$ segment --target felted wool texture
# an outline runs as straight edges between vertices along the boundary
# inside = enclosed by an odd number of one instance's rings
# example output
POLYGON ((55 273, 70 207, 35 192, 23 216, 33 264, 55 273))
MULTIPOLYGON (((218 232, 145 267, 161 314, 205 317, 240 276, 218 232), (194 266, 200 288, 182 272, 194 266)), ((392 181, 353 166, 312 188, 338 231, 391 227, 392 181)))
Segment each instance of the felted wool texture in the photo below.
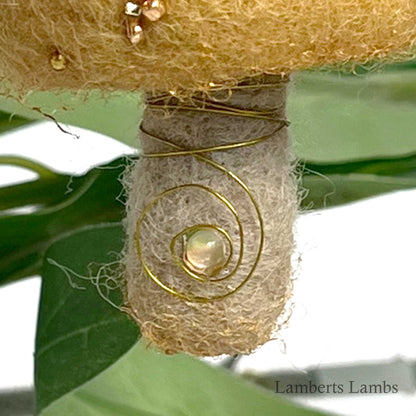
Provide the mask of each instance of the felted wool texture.
POLYGON ((146 40, 136 46, 131 45, 125 35, 124 14, 125 0, 4 0, 0 16, 0 76, 13 84, 17 91, 61 89, 142 90, 149 92, 175 90, 193 91, 206 88, 210 82, 223 84, 261 73, 286 73, 297 69, 333 63, 353 61, 364 62, 370 59, 403 59, 411 56, 416 37, 416 0, 209 0, 168 0, 168 14, 158 22, 144 26, 146 40), (67 58, 68 66, 64 71, 55 72, 49 64, 50 55, 57 49, 67 58))
MULTIPOLYGON (((212 188, 226 197, 235 205, 243 225, 245 239, 243 261, 236 274, 229 280, 216 283, 201 283, 190 278, 172 261, 169 246, 172 237, 186 228, 198 224, 215 224, 227 230, 232 238, 234 253, 230 266, 225 271, 231 270, 237 260, 240 243, 236 221, 229 211, 211 195, 199 189, 182 189, 160 199, 148 213, 142 223, 140 241, 145 262, 164 284, 186 293, 201 296, 210 296, 224 293, 238 285, 250 270, 259 246, 260 226, 248 195, 232 180, 222 173, 192 156, 140 159, 126 180, 129 194, 126 219, 127 239, 125 262, 126 276, 126 303, 131 315, 137 322, 144 337, 156 344, 167 353, 182 351, 197 356, 217 356, 223 354, 241 354, 250 353, 273 337, 277 328, 277 322, 291 293, 291 257, 293 246, 292 228, 297 208, 296 186, 292 171, 293 159, 290 149, 287 128, 283 128, 270 139, 251 147, 208 153, 210 157, 240 177, 250 189, 259 206, 264 223, 264 247, 255 272, 242 288, 228 297, 206 303, 193 302, 181 299, 166 292, 147 276, 138 258, 135 237, 137 221, 144 208, 153 198, 167 189, 185 184, 201 184, 212 188)), ((148 133, 161 136, 187 149, 193 149, 226 143, 246 141, 271 133, 276 129, 276 124, 269 121, 224 115, 182 111, 166 116, 163 111, 146 108, 142 126, 148 133)), ((270 89, 236 90, 225 103, 243 108, 275 109, 277 118, 285 117, 286 87, 280 86, 270 89)), ((142 134, 142 145, 145 153, 171 151, 171 147, 161 144, 142 134)))

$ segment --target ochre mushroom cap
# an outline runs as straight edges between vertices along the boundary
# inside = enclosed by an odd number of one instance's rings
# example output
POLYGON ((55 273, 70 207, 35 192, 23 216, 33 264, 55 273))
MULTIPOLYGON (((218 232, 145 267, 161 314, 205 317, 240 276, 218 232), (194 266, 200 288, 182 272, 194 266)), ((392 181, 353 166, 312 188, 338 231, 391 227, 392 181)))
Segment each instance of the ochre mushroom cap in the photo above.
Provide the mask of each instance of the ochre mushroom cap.
POLYGON ((158 22, 151 22, 143 27, 144 40, 134 45, 126 38, 125 0, 15 0, 3 6, 0 16, 0 76, 12 83, 17 91, 62 89, 139 90, 150 92, 158 90, 186 90, 193 91, 207 87, 210 83, 221 84, 234 82, 258 73, 286 73, 294 70, 335 63, 362 62, 374 59, 393 60, 411 57, 416 37, 416 0, 167 0, 167 13, 158 22), (66 68, 58 71, 51 66, 51 57, 57 53, 65 57, 66 68))

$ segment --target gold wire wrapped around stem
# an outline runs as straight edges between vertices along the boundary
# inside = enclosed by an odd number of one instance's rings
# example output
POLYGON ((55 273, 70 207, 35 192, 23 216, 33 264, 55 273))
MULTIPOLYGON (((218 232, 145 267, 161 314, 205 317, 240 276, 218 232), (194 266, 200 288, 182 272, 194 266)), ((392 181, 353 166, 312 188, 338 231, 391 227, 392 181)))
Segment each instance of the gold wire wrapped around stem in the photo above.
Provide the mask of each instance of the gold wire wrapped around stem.
MULTIPOLYGON (((228 232, 218 225, 214 224, 198 224, 188 227, 173 237, 170 243, 170 253, 176 265, 189 277, 203 283, 210 282, 221 282, 230 278, 236 274, 242 262, 245 242, 244 228, 236 208, 224 195, 207 186, 193 183, 180 185, 170 188, 153 197, 145 206, 136 223, 136 229, 135 238, 138 257, 147 276, 151 279, 162 289, 174 296, 190 302, 210 302, 228 297, 240 289, 252 276, 259 262, 264 244, 264 230, 263 219, 257 202, 249 188, 241 178, 225 167, 204 154, 219 151, 227 151, 239 148, 252 146, 270 139, 280 130, 289 125, 287 120, 273 117, 276 111, 268 110, 248 110, 222 104, 208 100, 193 97, 194 105, 165 104, 164 99, 173 97, 166 95, 149 100, 148 108, 162 111, 171 110, 189 112, 193 111, 220 114, 230 116, 252 118, 278 123, 278 127, 269 134, 250 140, 206 147, 197 149, 187 149, 180 146, 166 138, 154 135, 144 129, 141 124, 140 128, 141 132, 151 139, 172 148, 172 151, 142 154, 143 158, 154 158, 192 156, 198 160, 220 171, 234 181, 245 193, 249 198, 256 214, 259 227, 259 238, 258 249, 250 269, 242 281, 235 287, 222 294, 211 296, 200 296, 190 293, 186 293, 164 283, 152 270, 143 258, 141 242, 141 225, 150 211, 162 198, 184 188, 198 188, 208 193, 221 202, 231 212, 237 223, 240 247, 236 263, 232 270, 225 276, 213 279, 201 276, 189 269, 175 251, 178 240, 190 230, 205 228, 213 229, 221 233, 229 243, 229 255, 225 267, 229 264, 233 250, 232 240, 228 232)), ((242 85, 234 88, 258 88, 258 85, 242 85)), ((280 86, 275 84, 275 88, 280 86)))

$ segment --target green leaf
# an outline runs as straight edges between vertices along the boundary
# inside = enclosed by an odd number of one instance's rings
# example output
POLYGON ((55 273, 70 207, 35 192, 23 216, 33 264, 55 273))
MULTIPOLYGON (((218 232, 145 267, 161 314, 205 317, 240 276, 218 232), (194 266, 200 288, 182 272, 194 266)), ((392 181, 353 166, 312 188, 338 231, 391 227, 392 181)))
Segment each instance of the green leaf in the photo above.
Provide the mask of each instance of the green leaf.
MULTIPOLYGON (((118 359, 136 342, 138 335, 138 327, 127 316, 105 301, 100 296, 94 281, 89 280, 91 263, 104 264, 115 261, 113 253, 119 253, 123 246, 123 228, 118 224, 103 224, 76 231, 56 242, 46 252, 42 275, 42 287, 36 339, 35 366, 35 379, 38 411, 42 409, 58 398, 94 377, 118 359)), ((113 300, 121 303, 121 294, 119 290, 112 295, 118 298, 113 300)), ((100 287, 105 290, 104 282, 100 287)))
POLYGON ((111 367, 91 381, 56 401, 42 411, 40 416, 56 416, 60 415, 71 416, 173 416, 251 416, 255 415, 304 416, 319 416, 323 413, 300 407, 255 386, 221 368, 214 368, 202 362, 182 354, 171 356, 164 355, 147 346, 145 342, 140 342, 111 367))
POLYGON ((0 165, 9 165, 19 167, 30 170, 38 174, 41 178, 46 179, 56 178, 57 174, 52 171, 48 168, 36 162, 17 156, 12 156, 2 155, 0 158, 0 165))
POLYGON ((39 273, 44 254, 53 241, 72 230, 88 225, 98 224, 104 222, 120 221, 124 215, 123 194, 123 188, 119 180, 128 162, 126 158, 120 158, 102 167, 94 168, 85 175, 74 177, 67 175, 57 175, 14 187, 0 188, 0 206, 10 209, 36 204, 35 211, 29 214, 14 214, 10 212, 0 212, 0 233, 2 237, 0 243, 0 284, 39 273))
POLYGON ((30 123, 33 121, 28 119, 27 119, 23 117, 16 116, 12 117, 8 112, 4 112, 0 111, 0 134, 14 129, 30 123))
POLYGON ((330 163, 380 157, 393 157, 416 152, 415 106, 416 102, 416 70, 408 73, 396 72, 370 75, 363 77, 344 76, 321 73, 303 73, 294 78, 294 85, 288 99, 288 116, 291 121, 291 133, 297 155, 300 159, 323 163, 330 163))
POLYGON ((143 99, 139 93, 118 92, 108 93, 96 91, 88 92, 33 92, 28 94, 23 101, 8 97, 0 96, 0 110, 34 120, 49 120, 52 116, 57 122, 81 127, 104 134, 131 146, 137 145, 137 136, 138 126, 142 116, 142 107, 143 99))
POLYGON ((412 189, 416 188, 416 154, 395 158, 386 158, 365 160, 336 164, 321 164, 305 163, 301 183, 307 194, 302 201, 302 207, 316 209, 345 204, 362 199, 395 191, 412 189))

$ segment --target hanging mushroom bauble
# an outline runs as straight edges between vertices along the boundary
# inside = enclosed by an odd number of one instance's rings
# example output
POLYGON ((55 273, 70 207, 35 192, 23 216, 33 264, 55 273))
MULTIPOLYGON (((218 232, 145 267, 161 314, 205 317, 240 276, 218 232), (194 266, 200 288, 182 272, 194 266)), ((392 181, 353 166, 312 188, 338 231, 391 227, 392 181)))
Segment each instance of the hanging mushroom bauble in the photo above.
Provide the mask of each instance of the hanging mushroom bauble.
POLYGON ((14 0, 3 4, 0 19, 0 73, 4 87, 20 94, 34 90, 62 90, 143 91, 146 96, 146 106, 140 130, 141 147, 139 159, 126 175, 125 184, 129 194, 125 221, 126 243, 124 254, 125 309, 140 326, 143 335, 168 353, 183 351, 198 356, 249 353, 274 337, 291 291, 291 257, 293 250, 293 227, 298 201, 285 108, 288 81, 291 71, 330 64, 411 59, 416 38, 416 0, 293 0, 138 0, 129 2, 118 0, 35 0, 28 2, 14 0))

